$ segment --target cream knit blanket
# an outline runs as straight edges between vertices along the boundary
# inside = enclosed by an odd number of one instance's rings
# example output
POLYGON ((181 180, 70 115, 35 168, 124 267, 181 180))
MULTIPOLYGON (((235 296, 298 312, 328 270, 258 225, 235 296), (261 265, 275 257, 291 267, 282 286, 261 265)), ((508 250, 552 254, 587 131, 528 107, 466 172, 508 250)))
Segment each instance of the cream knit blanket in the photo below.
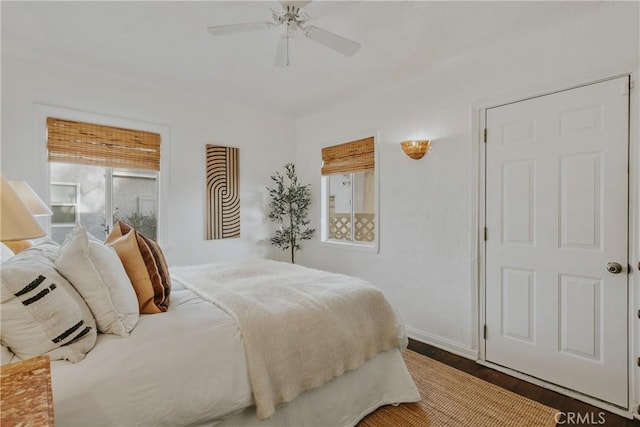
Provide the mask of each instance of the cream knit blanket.
POLYGON ((405 338, 403 326, 380 290, 361 279, 264 259, 237 262, 226 262, 197 266, 171 268, 172 275, 199 296, 217 305, 235 318, 242 333, 248 368, 258 418, 263 419, 272 415, 277 404, 291 400, 303 391, 319 386, 346 371, 358 368, 380 352, 402 345, 405 338))

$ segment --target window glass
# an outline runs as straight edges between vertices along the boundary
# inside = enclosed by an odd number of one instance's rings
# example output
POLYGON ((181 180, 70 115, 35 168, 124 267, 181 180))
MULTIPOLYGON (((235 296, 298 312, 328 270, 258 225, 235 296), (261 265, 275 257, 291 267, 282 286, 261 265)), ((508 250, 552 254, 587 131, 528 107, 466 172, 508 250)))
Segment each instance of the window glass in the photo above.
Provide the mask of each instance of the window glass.
POLYGON ((101 167, 75 164, 50 163, 51 176, 50 206, 54 214, 52 218, 51 236, 53 240, 61 244, 77 222, 86 227, 88 232, 100 239, 104 239, 105 219, 104 211, 105 207, 105 168, 101 167))
POLYGON ((351 178, 351 174, 337 174, 328 176, 329 202, 329 239, 334 240, 341 240, 352 241, 351 224, 352 197, 351 178))
POLYGON ((135 228, 141 233, 153 239, 156 239, 157 229, 156 201, 157 185, 157 174, 156 172, 117 169, 113 171, 112 206, 112 212, 113 222, 121 220, 135 228))
POLYGON ((374 175, 373 171, 361 171, 344 174, 338 174, 325 176, 327 193, 328 232, 327 234, 328 240, 351 242, 368 245, 375 241, 375 220, 374 175))
POLYGON ((113 223, 119 220, 123 220, 147 236, 155 240, 157 236, 157 210, 156 203, 158 190, 157 179, 157 172, 140 170, 106 168, 98 166, 58 163, 51 163, 51 208, 53 212, 51 234, 54 241, 62 243, 75 224, 79 223, 86 227, 87 231, 97 238, 103 240, 110 231, 113 223))
POLYGON ((359 242, 373 242, 375 239, 375 222, 374 199, 374 175, 373 171, 365 171, 361 172, 357 172, 353 174, 354 198, 354 241, 359 242))
POLYGON ((75 224, 77 217, 77 210, 78 186, 73 183, 53 183, 51 189, 51 202, 50 207, 53 214, 51 220, 53 225, 58 225, 67 226, 75 224))
POLYGON ((76 206, 56 206, 52 205, 51 207, 52 213, 53 211, 52 220, 53 224, 74 224, 76 220, 76 206))
POLYGON ((76 184, 64 184, 58 183, 53 185, 52 184, 51 199, 52 204, 62 204, 69 203, 75 205, 77 201, 77 188, 76 184))

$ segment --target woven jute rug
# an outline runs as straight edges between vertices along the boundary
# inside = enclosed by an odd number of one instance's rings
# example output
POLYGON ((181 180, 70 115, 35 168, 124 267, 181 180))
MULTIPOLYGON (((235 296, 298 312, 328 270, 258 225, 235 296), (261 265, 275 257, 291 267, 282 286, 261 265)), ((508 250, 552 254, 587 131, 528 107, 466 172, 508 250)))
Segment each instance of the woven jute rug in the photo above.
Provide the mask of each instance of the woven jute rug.
POLYGON ((357 427, 421 426, 446 427, 493 427, 556 426, 554 416, 559 411, 526 398, 412 351, 406 350, 403 355, 408 368, 423 398, 420 402, 395 406, 390 405, 380 408, 362 420, 357 427))

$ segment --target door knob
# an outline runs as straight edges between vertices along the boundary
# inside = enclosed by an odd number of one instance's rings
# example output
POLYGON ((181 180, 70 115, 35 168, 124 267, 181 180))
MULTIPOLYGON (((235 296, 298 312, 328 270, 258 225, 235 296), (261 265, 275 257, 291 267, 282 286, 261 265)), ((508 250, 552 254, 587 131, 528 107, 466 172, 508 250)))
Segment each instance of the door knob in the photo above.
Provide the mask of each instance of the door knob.
POLYGON ((607 265, 607 271, 613 274, 619 274, 622 270, 622 265, 616 262, 609 262, 607 265))

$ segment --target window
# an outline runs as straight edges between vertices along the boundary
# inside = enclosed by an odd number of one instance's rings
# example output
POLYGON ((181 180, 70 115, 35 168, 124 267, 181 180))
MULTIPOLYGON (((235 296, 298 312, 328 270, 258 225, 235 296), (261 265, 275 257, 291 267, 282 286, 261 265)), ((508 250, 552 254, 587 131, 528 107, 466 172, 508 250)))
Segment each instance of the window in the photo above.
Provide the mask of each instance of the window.
POLYGON ((321 171, 322 175, 322 241, 325 242, 373 249, 377 250, 377 241, 378 225, 376 220, 377 212, 377 183, 375 169, 375 149, 374 136, 363 139, 325 148, 322 151, 323 166, 321 171))
POLYGON ((114 222, 123 220, 152 239, 157 239, 157 214, 159 155, 159 134, 49 118, 47 123, 50 170, 50 203, 53 213, 51 234, 54 241, 61 243, 77 222, 84 225, 91 234, 100 239, 105 238, 114 222))
POLYGON ((77 210, 79 194, 78 189, 78 184, 74 183, 70 183, 52 182, 51 189, 51 199, 50 208, 53 213, 51 221, 53 226, 74 225, 78 220, 78 208, 77 210))

